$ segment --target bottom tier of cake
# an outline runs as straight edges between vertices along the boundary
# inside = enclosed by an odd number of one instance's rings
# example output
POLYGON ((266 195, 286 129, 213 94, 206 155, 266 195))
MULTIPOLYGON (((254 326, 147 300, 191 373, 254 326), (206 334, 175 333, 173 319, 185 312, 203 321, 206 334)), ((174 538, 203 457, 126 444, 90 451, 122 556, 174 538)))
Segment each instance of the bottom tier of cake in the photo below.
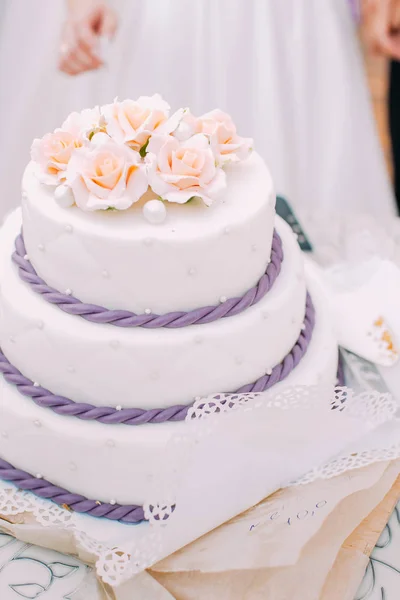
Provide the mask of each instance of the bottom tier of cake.
MULTIPOLYGON (((23 396, 1 377, 0 382, 0 458, 17 468, 44 479, 71 492, 102 503, 133 504, 141 505, 147 500, 154 481, 155 474, 159 472, 160 458, 171 436, 184 432, 185 422, 144 425, 140 426, 112 425, 82 421, 75 417, 59 416, 50 410, 36 406, 32 400, 23 396)), ((316 309, 316 323, 311 343, 305 356, 287 379, 273 388, 277 391, 285 386, 322 383, 333 386, 336 378, 338 353, 324 291, 313 269, 310 265, 307 269, 307 284, 316 309)))

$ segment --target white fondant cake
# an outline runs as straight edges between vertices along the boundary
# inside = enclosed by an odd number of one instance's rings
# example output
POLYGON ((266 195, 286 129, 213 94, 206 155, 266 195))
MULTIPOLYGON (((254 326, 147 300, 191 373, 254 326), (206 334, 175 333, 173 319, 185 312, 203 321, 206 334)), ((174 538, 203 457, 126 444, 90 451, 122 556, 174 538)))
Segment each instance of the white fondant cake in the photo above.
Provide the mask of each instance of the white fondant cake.
MULTIPOLYGON (((34 142, 31 162, 24 175, 22 208, 9 217, 0 233, 0 365, 5 378, 0 381, 0 476, 15 468, 39 474, 51 484, 102 503, 143 504, 148 498, 160 455, 171 436, 184 431, 186 410, 196 399, 220 392, 233 392, 242 387, 262 391, 270 380, 278 389, 290 384, 334 383, 337 367, 337 349, 324 306, 324 296, 312 272, 305 275, 302 255, 290 228, 275 215, 273 189, 268 170, 259 156, 250 152, 251 142, 239 137, 230 118, 219 110, 197 118, 181 110, 169 118, 166 104, 157 96, 113 105, 70 116, 61 129, 34 142), (308 290, 316 310, 316 326, 307 296, 308 290), (14 261, 10 258, 22 225, 23 238, 17 240, 14 261)), ((93 514, 85 500, 79 509, 93 514)))
POLYGON ((245 163, 229 166, 227 174, 227 186, 216 203, 208 207, 199 199, 185 206, 171 203, 166 207, 167 216, 164 222, 156 225, 147 221, 142 212, 144 199, 125 211, 87 213, 74 206, 67 209, 54 202, 54 189, 43 187, 35 176, 32 164, 27 168, 23 181, 23 206, 24 235, 27 252, 39 275, 51 286, 61 291, 70 289, 80 300, 113 309, 124 309, 143 314, 148 307, 152 312, 162 314, 172 311, 189 310, 218 303, 221 296, 231 297, 240 296, 257 283, 264 271, 270 255, 274 218, 275 198, 270 176, 261 158, 255 152, 245 163))

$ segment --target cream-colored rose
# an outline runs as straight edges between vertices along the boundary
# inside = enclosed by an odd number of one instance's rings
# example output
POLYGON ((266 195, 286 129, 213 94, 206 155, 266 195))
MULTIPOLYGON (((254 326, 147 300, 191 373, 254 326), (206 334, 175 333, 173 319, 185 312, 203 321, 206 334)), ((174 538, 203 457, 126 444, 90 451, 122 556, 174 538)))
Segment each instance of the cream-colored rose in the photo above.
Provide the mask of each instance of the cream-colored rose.
POLYGON ((62 131, 67 131, 74 135, 78 138, 86 140, 90 139, 96 132, 105 131, 105 120, 98 106, 92 109, 86 109, 80 112, 72 112, 64 122, 61 127, 62 131))
POLYGON ((99 107, 92 109, 88 109, 81 112, 74 112, 69 115, 60 128, 51 133, 47 134, 41 139, 35 139, 31 148, 31 158, 38 165, 37 173, 39 180, 48 185, 57 185, 65 179, 65 174, 70 158, 75 150, 88 142, 88 135, 92 132, 101 131, 102 118, 99 107))
POLYGON ((74 153, 69 163, 66 174, 66 182, 71 187, 74 194, 76 204, 82 209, 87 211, 104 210, 111 208, 122 210, 129 208, 132 204, 138 201, 148 188, 148 182, 146 168, 142 163, 138 154, 126 146, 116 144, 112 140, 90 147, 84 146, 74 153))
POLYGON ((149 139, 155 132, 161 134, 169 134, 177 127, 183 114, 183 110, 178 111, 171 117, 169 117, 170 106, 162 98, 159 94, 150 97, 144 96, 135 101, 127 99, 121 102, 115 100, 114 103, 103 107, 102 109, 106 122, 106 129, 108 134, 118 143, 125 143, 135 150, 139 151, 145 146, 149 139))
POLYGON ((209 140, 206 136, 199 134, 182 143, 172 136, 153 136, 149 142, 147 161, 149 168, 149 183, 153 191, 163 199, 171 202, 184 203, 193 197, 201 197, 206 204, 210 205, 215 197, 226 185, 225 173, 215 165, 215 157, 211 149, 209 140))
POLYGON ((37 165, 37 175, 40 181, 48 185, 57 185, 65 179, 65 173, 73 152, 83 144, 82 139, 69 132, 59 129, 54 132, 47 134, 41 139, 35 139, 31 148, 31 158, 37 165))
POLYGON ((210 138, 212 148, 219 164, 224 164, 228 162, 235 162, 246 159, 251 152, 253 144, 253 140, 249 138, 242 138, 237 133, 236 127, 231 117, 226 113, 217 109, 197 118, 187 111, 175 134, 181 139, 185 139, 185 134, 190 135, 202 133, 210 138))

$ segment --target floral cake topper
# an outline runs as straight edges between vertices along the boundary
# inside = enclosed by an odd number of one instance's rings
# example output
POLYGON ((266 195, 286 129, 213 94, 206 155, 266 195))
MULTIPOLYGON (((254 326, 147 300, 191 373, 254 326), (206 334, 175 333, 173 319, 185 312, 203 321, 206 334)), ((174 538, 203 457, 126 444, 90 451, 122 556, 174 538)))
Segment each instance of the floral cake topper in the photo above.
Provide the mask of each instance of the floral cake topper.
POLYGON ((245 160, 252 151, 252 140, 240 137, 230 116, 218 109, 199 117, 193 116, 188 109, 180 109, 170 116, 170 106, 156 93, 151 97, 143 96, 136 100, 115 101, 111 104, 71 114, 60 128, 40 139, 35 139, 31 149, 31 157, 36 166, 37 177, 44 184, 57 187, 56 198, 66 206, 75 204, 83 210, 88 211, 112 209, 125 210, 140 199, 149 189, 161 200, 182 204, 193 198, 201 198, 208 207, 226 185, 225 166, 229 163, 245 160))

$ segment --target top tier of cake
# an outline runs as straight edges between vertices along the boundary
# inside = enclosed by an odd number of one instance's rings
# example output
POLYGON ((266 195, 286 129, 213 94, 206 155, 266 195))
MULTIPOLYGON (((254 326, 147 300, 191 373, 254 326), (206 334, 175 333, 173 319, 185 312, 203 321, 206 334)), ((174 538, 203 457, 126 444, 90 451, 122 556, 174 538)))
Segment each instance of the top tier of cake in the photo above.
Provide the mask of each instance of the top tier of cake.
POLYGON ((251 150, 252 141, 239 136, 229 116, 217 110, 197 118, 182 108, 170 117, 169 106, 156 95, 113 104, 71 115, 59 128, 32 145, 32 159, 23 177, 23 234, 28 257, 39 276, 52 288, 74 296, 84 303, 95 304, 108 309, 126 310, 139 314, 164 314, 176 311, 188 311, 217 304, 227 298, 241 297, 257 283, 265 272, 270 258, 274 221, 275 200, 271 178, 263 160, 251 150))
POLYGON ((164 314, 171 311, 186 311, 204 306, 217 304, 221 297, 241 296, 257 283, 264 272, 270 256, 274 219, 275 198, 268 170, 260 157, 254 152, 249 159, 241 163, 226 167, 227 185, 210 207, 206 205, 198 198, 187 204, 166 203, 166 218, 161 224, 150 223, 143 214, 143 207, 150 197, 150 193, 126 210, 86 212, 76 206, 62 207, 54 199, 55 189, 39 182, 32 162, 26 170, 23 181, 23 232, 28 255, 37 272, 49 285, 62 292, 69 290, 81 301, 100 305, 108 308, 129 310, 140 314, 149 308, 153 313, 164 314))

